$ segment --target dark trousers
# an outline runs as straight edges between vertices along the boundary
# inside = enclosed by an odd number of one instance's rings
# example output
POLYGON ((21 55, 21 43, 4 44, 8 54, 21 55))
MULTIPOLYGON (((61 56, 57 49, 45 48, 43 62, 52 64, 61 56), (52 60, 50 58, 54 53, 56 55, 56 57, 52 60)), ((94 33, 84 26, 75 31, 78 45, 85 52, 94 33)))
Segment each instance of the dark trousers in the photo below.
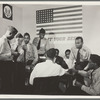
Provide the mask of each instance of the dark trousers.
MULTIPOLYGON (((85 92, 81 90, 82 89, 76 86, 73 86, 73 80, 76 78, 72 76, 69 76, 67 79, 68 82, 66 92, 65 90, 65 95, 90 95, 85 92)), ((84 83, 82 83, 83 82, 84 82, 83 79, 83 77, 77 75, 76 79, 77 81, 81 81, 81 82, 83 85, 84 83)))
POLYGON ((0 61, 0 71, 1 85, 1 93, 11 93, 13 89, 14 85, 14 63, 11 61, 0 61))
POLYGON ((25 85, 25 64, 20 62, 16 62, 15 64, 14 75, 14 93, 22 93, 24 91, 25 85))
MULTIPOLYGON (((75 65, 75 69, 78 70, 82 70, 87 66, 88 62, 89 61, 83 61, 85 62, 81 62, 75 65)), ((81 83, 82 84, 84 84, 84 80, 83 76, 82 76, 78 74, 75 75, 77 81, 81 83)))
POLYGON ((90 95, 80 89, 79 87, 73 86, 68 88, 67 87, 66 94, 67 95, 90 95))
MULTIPOLYGON (((79 88, 74 86, 70 87, 69 87, 66 93, 67 93, 71 95, 71 94, 74 95, 88 95, 86 93, 79 88)), ((86 62, 81 62, 77 64, 76 62, 75 67, 75 69, 78 70, 82 70, 87 66, 88 62, 89 61, 84 61, 86 62)), ((77 74, 75 75, 76 81, 77 81, 81 83, 82 84, 84 84, 84 77, 79 74, 77 74)))

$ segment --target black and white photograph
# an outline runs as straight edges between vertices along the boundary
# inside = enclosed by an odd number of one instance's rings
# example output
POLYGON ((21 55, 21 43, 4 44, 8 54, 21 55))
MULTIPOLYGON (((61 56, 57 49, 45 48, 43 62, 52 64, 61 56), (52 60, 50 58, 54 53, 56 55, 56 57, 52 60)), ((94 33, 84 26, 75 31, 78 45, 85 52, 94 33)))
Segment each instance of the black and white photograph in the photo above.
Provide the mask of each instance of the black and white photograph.
POLYGON ((69 97, 80 96, 84 97, 91 96, 99 96, 100 94, 100 53, 100 3, 83 3, 57 2, 50 2, 0 2, 0 95, 23 95, 27 96, 31 95, 32 97, 41 95, 42 96, 65 96, 63 97, 71 96, 69 97))

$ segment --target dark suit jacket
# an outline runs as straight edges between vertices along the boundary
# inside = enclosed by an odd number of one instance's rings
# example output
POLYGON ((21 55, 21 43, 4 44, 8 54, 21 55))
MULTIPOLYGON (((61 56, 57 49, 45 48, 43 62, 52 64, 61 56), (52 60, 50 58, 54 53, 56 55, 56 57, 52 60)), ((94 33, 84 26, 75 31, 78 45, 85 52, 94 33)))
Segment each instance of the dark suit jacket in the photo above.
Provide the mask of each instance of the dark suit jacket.
POLYGON ((56 60, 55 62, 65 69, 68 69, 68 66, 62 57, 58 56, 57 55, 56 60))

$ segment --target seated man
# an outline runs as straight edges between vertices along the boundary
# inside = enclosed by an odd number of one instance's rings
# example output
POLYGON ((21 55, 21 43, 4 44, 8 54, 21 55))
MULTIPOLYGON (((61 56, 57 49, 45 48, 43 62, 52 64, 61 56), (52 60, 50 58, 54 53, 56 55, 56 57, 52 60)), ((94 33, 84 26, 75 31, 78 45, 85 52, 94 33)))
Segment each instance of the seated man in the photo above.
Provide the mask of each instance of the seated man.
POLYGON ((69 61, 69 68, 72 68, 73 67, 78 70, 83 70, 86 66, 87 68, 88 62, 90 58, 91 51, 85 46, 84 45, 83 46, 84 42, 82 37, 76 37, 75 42, 75 46, 71 48, 71 51, 69 61))
POLYGON ((80 87, 78 88, 82 88, 80 89, 88 94, 93 95, 100 95, 100 56, 96 55, 92 55, 90 56, 89 67, 89 71, 88 72, 80 70, 77 70, 73 69, 73 72, 76 73, 77 73, 84 77, 86 81, 85 83, 87 83, 85 85, 80 83, 81 82, 75 81, 74 85, 75 83, 75 86, 80 87))
POLYGON ((2 91, 1 92, 7 93, 12 91, 9 90, 12 90, 13 86, 13 78, 12 78, 14 66, 12 61, 13 59, 12 60, 12 55, 14 55, 14 51, 11 50, 11 47, 10 42, 14 37, 17 33, 18 32, 16 28, 12 26, 9 26, 7 30, 5 35, 4 36, 0 38, 0 75, 2 83, 1 82, 2 86, 1 85, 2 91))
POLYGON ((56 52, 54 48, 50 49, 46 52, 46 58, 47 58, 46 62, 38 63, 35 67, 30 76, 30 78, 29 82, 32 86, 34 83, 34 79, 40 77, 44 77, 57 76, 61 76, 65 74, 66 72, 66 70, 64 69, 59 65, 54 62, 55 56, 56 56, 56 52))
POLYGON ((64 60, 69 67, 69 60, 70 52, 71 52, 68 48, 65 52, 65 56, 64 60))
POLYGON ((67 69, 68 69, 68 66, 64 60, 60 55, 59 57, 59 50, 57 49, 55 49, 56 53, 55 63, 59 64, 62 68, 67 69))
POLYGON ((18 52, 21 52, 21 54, 18 58, 17 61, 23 62, 27 65, 33 65, 31 66, 30 67, 30 68, 34 68, 32 67, 37 63, 38 59, 38 55, 37 51, 36 46, 30 43, 30 37, 29 33, 25 33, 24 36, 24 40, 21 46, 22 46, 21 50, 18 52), (25 52, 25 56, 24 54, 25 52))
MULTIPOLYGON (((76 37, 75 42, 75 46, 71 48, 71 52, 69 60, 69 68, 75 68, 77 70, 82 70, 86 69, 88 65, 88 60, 89 62, 91 52, 90 51, 84 44, 83 38, 81 37, 76 37)), ((83 77, 79 75, 75 75, 77 76, 77 80, 81 82, 83 85, 84 81, 82 81, 83 77)))
POLYGON ((34 67, 35 63, 36 64, 38 60, 38 55, 37 51, 36 46, 30 43, 30 37, 29 33, 25 33, 24 36, 24 40, 22 44, 22 48, 23 52, 22 55, 19 56, 17 60, 17 61, 24 62, 24 63, 26 67, 26 80, 25 84, 28 85, 29 80, 28 82, 29 78, 29 76, 34 67))

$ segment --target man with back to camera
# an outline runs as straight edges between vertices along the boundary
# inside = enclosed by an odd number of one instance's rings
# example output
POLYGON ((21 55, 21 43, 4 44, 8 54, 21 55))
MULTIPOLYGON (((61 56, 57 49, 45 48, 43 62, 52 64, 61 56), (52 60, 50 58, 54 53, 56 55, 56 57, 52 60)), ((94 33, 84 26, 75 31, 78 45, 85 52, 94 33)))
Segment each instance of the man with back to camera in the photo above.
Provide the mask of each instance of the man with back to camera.
POLYGON ((67 70, 66 70, 59 65, 54 62, 56 56, 56 52, 54 48, 49 49, 46 53, 46 58, 47 58, 46 62, 42 62, 37 64, 33 70, 30 76, 30 80, 29 81, 32 86, 34 83, 34 78, 40 77, 44 77, 57 76, 61 76, 65 74, 67 70))
POLYGON ((45 61, 45 52, 50 48, 49 43, 49 42, 45 37, 45 33, 46 33, 44 29, 42 27, 39 32, 39 37, 34 38, 33 43, 37 48, 38 52, 39 59, 38 63, 39 62, 45 61))
POLYGON ((13 85, 12 81, 13 81, 12 77, 13 71, 14 66, 12 60, 12 55, 16 55, 18 54, 13 52, 15 51, 11 50, 10 40, 12 40, 17 33, 18 32, 16 28, 12 26, 9 26, 7 29, 6 33, 5 34, 5 35, 0 38, 0 72, 1 80, 2 84, 1 82, 2 86, 1 84, 1 90, 2 88, 1 92, 5 93, 12 92, 9 90, 11 90, 13 85))

